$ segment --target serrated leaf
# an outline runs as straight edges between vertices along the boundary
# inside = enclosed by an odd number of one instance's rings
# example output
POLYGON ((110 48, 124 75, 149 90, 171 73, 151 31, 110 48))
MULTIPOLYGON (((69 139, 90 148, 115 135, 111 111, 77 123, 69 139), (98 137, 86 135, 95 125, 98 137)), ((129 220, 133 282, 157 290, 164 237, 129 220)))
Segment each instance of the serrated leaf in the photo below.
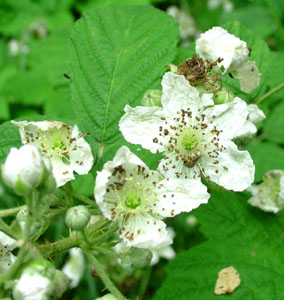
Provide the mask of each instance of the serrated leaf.
POLYGON ((211 195, 209 203, 200 207, 194 212, 201 224, 201 231, 207 236, 209 240, 182 253, 169 263, 167 268, 168 276, 153 300, 172 299, 189 300, 212 300, 216 299, 247 300, 251 299, 264 300, 276 300, 284 298, 284 288, 283 284, 284 276, 284 256, 283 252, 284 244, 283 230, 284 224, 283 215, 276 215, 265 213, 258 209, 247 205, 248 196, 225 191, 214 191, 211 195), (240 273, 241 284, 230 296, 226 295, 222 296, 213 294, 219 270, 232 266, 240 273))
POLYGON ((256 168, 255 173, 255 181, 257 182, 261 181, 264 174, 270 170, 277 169, 283 169, 284 171, 284 150, 280 147, 274 144, 270 143, 256 143, 247 146, 247 149, 250 153, 254 162, 256 168))
POLYGON ((11 147, 18 147, 21 145, 21 141, 19 131, 17 127, 11 124, 7 123, 0 125, 0 162, 3 162, 9 152, 11 147))
POLYGON ((117 149, 125 142, 118 128, 118 123, 124 112, 123 109, 126 104, 133 106, 139 105, 144 93, 147 89, 159 87, 165 65, 171 62, 175 56, 178 31, 176 22, 169 16, 158 10, 148 6, 131 6, 127 7, 108 8, 92 10, 84 14, 83 18, 77 22, 72 34, 71 60, 72 78, 71 92, 74 110, 80 122, 81 130, 92 133, 89 139, 95 156, 101 158, 98 166, 107 160, 102 154, 107 153, 106 157, 113 156, 117 149))

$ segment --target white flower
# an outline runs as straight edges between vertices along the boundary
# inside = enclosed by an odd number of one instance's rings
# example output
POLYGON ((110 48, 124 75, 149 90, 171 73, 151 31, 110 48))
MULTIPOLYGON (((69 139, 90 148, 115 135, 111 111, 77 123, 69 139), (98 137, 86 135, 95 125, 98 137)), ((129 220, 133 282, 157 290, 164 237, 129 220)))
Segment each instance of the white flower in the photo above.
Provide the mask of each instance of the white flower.
POLYGON ((83 274, 85 265, 84 262, 84 257, 81 249, 77 248, 72 248, 69 252, 70 257, 66 263, 63 267, 62 272, 69 278, 70 282, 69 288, 73 288, 77 287, 80 280, 83 274))
POLYGON ((161 179, 159 172, 150 170, 146 165, 125 146, 122 146, 116 154, 113 160, 106 163, 102 171, 97 173, 95 189, 95 195, 96 201, 102 212, 105 217, 117 222, 119 226, 119 232, 121 239, 127 242, 127 246, 131 246, 139 248, 160 248, 169 245, 172 241, 166 230, 166 225, 162 220, 163 218, 172 217, 181 212, 190 211, 196 208, 203 203, 207 203, 209 196, 204 185, 198 180, 161 179))
POLYGON ((51 295, 53 288, 53 284, 51 280, 39 274, 22 274, 13 291, 13 296, 15 300, 47 300, 50 298, 47 296, 51 295))
POLYGON ((21 195, 26 193, 34 188, 38 187, 43 181, 45 176, 48 171, 46 166, 38 150, 35 146, 31 145, 23 145, 20 149, 12 148, 11 149, 7 157, 5 162, 2 167, 2 177, 5 183, 10 187, 14 188, 15 192, 21 195))
POLYGON ((253 197, 250 198, 248 202, 253 206, 255 206, 265 211, 270 212, 276 213, 281 210, 284 206, 284 171, 280 170, 273 170, 266 173, 263 178, 263 182, 260 184, 251 186, 248 190, 252 193, 253 197))
POLYGON ((198 95, 189 85, 185 85, 184 78, 175 76, 170 72, 165 74, 162 82, 163 90, 162 102, 163 108, 149 107, 141 107, 131 108, 128 104, 125 108, 126 113, 121 119, 119 125, 122 133, 128 142, 141 145, 152 152, 162 152, 166 155, 161 161, 158 168, 165 176, 173 178, 183 178, 187 179, 200 177, 201 173, 209 180, 234 191, 241 191, 250 186, 254 179, 255 168, 252 159, 247 151, 239 151, 236 145, 231 141, 234 137, 235 132, 247 121, 248 112, 246 103, 237 97, 233 102, 214 106, 204 110, 198 95))
POLYGON ((56 180, 57 187, 64 185, 67 182, 74 179, 73 171, 74 171, 81 175, 83 174, 87 174, 93 165, 93 158, 89 144, 83 138, 84 134, 80 133, 77 126, 72 127, 64 123, 56 121, 29 122, 25 121, 20 122, 12 121, 12 123, 18 126, 23 144, 31 144, 37 147, 46 161, 50 161, 52 168, 52 173, 56 180))
POLYGON ((179 34, 182 39, 187 39, 188 37, 195 36, 197 32, 194 19, 193 18, 190 14, 183 10, 175 6, 171 6, 167 8, 166 12, 174 18, 179 24, 179 34))
POLYGON ((229 69, 234 69, 240 66, 244 62, 248 60, 249 52, 246 42, 242 41, 237 37, 229 33, 224 29, 220 27, 214 27, 202 34, 201 34, 200 38, 196 40, 196 51, 201 58, 207 59, 211 62, 216 61, 219 57, 224 60, 218 64, 219 69, 225 74, 229 69), (225 69, 222 71, 221 65, 225 69))
MULTIPOLYGON (((164 258, 168 260, 169 260, 173 259, 176 255, 175 251, 174 251, 173 247, 169 246, 168 246, 166 247, 165 247, 157 249, 152 249, 152 254, 153 256, 151 261, 151 265, 154 265, 158 263, 160 259, 160 258, 164 258)), ((168 233, 173 240, 175 236, 175 234, 174 230, 170 227, 168 227, 167 230, 168 233)))
POLYGON ((17 247, 17 241, 11 238, 7 235, 4 233, 0 231, 0 273, 5 273, 14 262, 16 258, 15 257, 11 252, 13 250, 17 247))
POLYGON ((258 86, 260 82, 261 75, 254 61, 248 61, 249 54, 249 50, 246 43, 228 32, 224 29, 220 27, 214 27, 202 34, 200 38, 196 40, 196 51, 201 58, 208 59, 211 63, 220 58, 224 59, 214 69, 224 74, 230 72, 235 78, 240 80, 241 90, 248 93, 258 86))
POLYGON ((17 40, 14 39, 9 41, 8 46, 9 52, 11 56, 16 56, 21 53, 25 54, 29 53, 30 50, 28 46, 21 42, 17 40))

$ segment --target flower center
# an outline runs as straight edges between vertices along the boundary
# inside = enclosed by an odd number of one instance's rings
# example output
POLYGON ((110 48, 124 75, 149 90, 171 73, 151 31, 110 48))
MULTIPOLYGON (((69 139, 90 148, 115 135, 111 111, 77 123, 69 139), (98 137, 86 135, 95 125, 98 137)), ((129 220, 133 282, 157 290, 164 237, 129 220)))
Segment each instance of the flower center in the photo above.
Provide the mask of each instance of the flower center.
POLYGON ((127 208, 134 209, 141 205, 141 198, 134 193, 131 193, 127 195, 124 201, 124 205, 125 204, 127 208))
POLYGON ((184 149, 184 150, 191 151, 196 147, 198 142, 195 136, 191 135, 188 135, 184 136, 181 143, 184 149))

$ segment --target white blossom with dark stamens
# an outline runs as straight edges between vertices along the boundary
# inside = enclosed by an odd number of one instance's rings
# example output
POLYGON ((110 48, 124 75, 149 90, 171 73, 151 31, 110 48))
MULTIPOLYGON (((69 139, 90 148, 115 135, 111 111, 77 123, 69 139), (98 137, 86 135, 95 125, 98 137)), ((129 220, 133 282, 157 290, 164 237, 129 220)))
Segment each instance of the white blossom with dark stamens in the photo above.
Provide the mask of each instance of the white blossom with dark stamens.
POLYGON ((119 234, 122 240, 126 242, 126 246, 132 246, 140 248, 159 248, 164 247, 172 243, 172 239, 168 234, 166 230, 166 225, 162 220, 163 218, 172 217, 182 212, 188 212, 196 208, 203 203, 207 203, 209 196, 206 187, 202 184, 200 180, 192 180, 162 179, 158 171, 152 171, 135 155, 125 146, 122 146, 117 152, 113 160, 106 163, 102 171, 97 173, 95 189, 95 195, 96 201, 102 212, 105 217, 118 223, 119 227, 119 234))
POLYGON ((185 90, 183 95, 178 89, 176 98, 174 91, 164 93, 164 86, 174 86, 173 79, 173 74, 169 72, 164 75, 163 82, 162 108, 152 107, 147 107, 147 111, 142 107, 131 108, 128 104, 125 108, 125 114, 121 119, 119 125, 122 133, 127 141, 136 144, 140 144, 154 153, 162 151, 165 155, 159 165, 159 169, 166 177, 187 179, 191 178, 195 179, 203 175, 208 179, 230 190, 239 191, 243 190, 250 186, 254 179, 255 168, 252 159, 247 151, 239 151, 232 141, 236 132, 245 124, 248 114, 247 103, 236 97, 233 102, 219 105, 204 109, 198 95, 185 90))
POLYGON ((67 182, 74 179, 73 171, 81 175, 89 172, 93 164, 93 158, 90 146, 83 138, 85 134, 80 133, 77 125, 72 127, 64 123, 56 121, 29 122, 25 121, 17 122, 12 120, 12 123, 18 126, 20 133, 22 144, 30 144, 36 146, 40 151, 44 159, 47 163, 51 162, 52 168, 52 174, 55 178, 57 187, 64 185, 67 182))

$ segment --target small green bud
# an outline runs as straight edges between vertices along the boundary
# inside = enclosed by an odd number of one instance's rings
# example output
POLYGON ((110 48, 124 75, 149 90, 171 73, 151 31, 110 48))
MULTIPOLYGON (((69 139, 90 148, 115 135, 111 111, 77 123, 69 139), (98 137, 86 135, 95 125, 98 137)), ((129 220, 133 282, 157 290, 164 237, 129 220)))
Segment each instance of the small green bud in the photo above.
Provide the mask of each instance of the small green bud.
POLYGON ((161 102, 162 92, 161 90, 147 90, 144 95, 142 100, 141 103, 143 106, 154 107, 152 106, 157 106, 161 107, 162 106, 161 102))
POLYGON ((235 96, 234 95, 232 92, 224 87, 220 88, 222 89, 217 90, 214 94, 214 99, 213 99, 215 104, 221 104, 228 103, 233 101, 235 96))
POLYGON ((142 268, 150 265, 153 256, 151 250, 147 249, 133 248, 132 247, 128 253, 127 251, 127 255, 121 258, 121 264, 124 269, 130 272, 135 268, 142 268))
POLYGON ((91 216, 88 210, 85 206, 81 205, 77 206, 76 206, 69 209, 68 210, 66 214, 65 221, 66 225, 72 230, 80 230, 84 229, 87 225, 89 221, 91 216))

